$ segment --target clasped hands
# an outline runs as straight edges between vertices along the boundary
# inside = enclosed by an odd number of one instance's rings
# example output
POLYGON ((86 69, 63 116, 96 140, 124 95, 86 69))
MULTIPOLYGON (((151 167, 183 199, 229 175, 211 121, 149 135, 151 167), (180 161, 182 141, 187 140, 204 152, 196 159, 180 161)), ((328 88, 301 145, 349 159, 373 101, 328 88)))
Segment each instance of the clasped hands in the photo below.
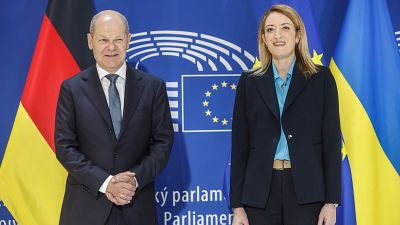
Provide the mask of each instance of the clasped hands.
POLYGON ((135 195, 136 189, 136 184, 135 173, 128 171, 117 174, 115 175, 114 175, 108 184, 106 191, 106 195, 108 199, 112 202, 117 205, 124 205, 129 204, 135 195))

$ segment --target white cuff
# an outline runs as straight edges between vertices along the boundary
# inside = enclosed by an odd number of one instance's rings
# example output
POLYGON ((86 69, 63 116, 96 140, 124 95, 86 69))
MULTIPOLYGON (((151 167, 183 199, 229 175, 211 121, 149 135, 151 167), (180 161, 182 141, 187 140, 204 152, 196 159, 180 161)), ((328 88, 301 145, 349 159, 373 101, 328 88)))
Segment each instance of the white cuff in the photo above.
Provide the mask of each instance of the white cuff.
POLYGON ((99 191, 100 192, 105 194, 107 190, 107 187, 109 183, 113 176, 111 174, 104 182, 100 188, 99 191))
POLYGON ((136 188, 140 187, 139 186, 139 184, 136 178, 137 177, 134 177, 136 184, 136 188))

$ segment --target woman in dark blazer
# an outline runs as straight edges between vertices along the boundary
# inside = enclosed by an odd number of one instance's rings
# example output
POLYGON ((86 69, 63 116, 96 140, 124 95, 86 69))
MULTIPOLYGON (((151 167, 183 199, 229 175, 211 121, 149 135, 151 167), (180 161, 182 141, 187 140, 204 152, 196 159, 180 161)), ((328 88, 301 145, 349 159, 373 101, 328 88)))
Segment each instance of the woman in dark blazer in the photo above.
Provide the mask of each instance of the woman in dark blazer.
POLYGON ((309 54, 305 27, 298 13, 287 5, 273 5, 263 16, 259 28, 258 43, 261 67, 242 73, 238 84, 233 116, 230 203, 234 211, 233 225, 304 225, 333 225, 336 221, 336 208, 341 200, 341 142, 338 97, 335 81, 329 69, 314 64, 309 54))

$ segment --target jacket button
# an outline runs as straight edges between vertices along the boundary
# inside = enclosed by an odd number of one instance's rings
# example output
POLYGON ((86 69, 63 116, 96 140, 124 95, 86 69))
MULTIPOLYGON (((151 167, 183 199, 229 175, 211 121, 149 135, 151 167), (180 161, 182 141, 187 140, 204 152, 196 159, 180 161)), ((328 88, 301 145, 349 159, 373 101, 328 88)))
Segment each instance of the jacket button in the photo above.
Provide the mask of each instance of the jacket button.
POLYGON ((88 188, 86 185, 83 185, 84 190, 88 192, 90 192, 89 186, 88 188))
POLYGON ((294 137, 290 134, 287 136, 288 140, 292 139, 294 137))
POLYGON ((277 138, 273 138, 272 142, 275 144, 279 141, 278 140, 277 138))

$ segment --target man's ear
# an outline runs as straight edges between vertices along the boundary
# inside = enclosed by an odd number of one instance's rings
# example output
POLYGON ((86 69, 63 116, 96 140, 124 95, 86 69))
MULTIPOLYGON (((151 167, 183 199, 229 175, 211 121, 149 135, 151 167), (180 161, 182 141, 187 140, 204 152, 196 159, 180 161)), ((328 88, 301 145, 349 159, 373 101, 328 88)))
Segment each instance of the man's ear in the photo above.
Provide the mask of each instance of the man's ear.
POLYGON ((129 45, 131 38, 131 33, 128 33, 127 38, 127 43, 128 41, 127 45, 127 49, 129 49, 129 45))
POLYGON ((91 51, 93 48, 93 38, 91 34, 89 33, 87 34, 88 46, 91 51))

